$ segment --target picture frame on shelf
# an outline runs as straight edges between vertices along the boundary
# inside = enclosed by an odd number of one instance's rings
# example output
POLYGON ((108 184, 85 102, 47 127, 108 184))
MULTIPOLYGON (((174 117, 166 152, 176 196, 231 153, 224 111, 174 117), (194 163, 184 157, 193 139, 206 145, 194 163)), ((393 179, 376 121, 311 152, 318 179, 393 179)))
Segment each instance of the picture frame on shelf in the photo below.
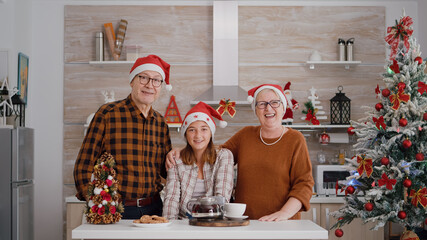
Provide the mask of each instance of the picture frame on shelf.
POLYGON ((18 55, 18 81, 17 83, 19 92, 21 99, 24 103, 25 104, 27 104, 28 83, 28 79, 29 61, 29 57, 26 55, 20 52, 18 55))

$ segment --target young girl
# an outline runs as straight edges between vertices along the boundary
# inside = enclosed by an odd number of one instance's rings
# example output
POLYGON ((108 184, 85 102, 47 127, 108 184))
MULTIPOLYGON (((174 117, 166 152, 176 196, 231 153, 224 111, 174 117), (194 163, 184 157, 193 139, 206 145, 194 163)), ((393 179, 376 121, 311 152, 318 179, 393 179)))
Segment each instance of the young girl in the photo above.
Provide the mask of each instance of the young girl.
POLYGON ((169 219, 175 219, 179 217, 186 217, 187 213, 191 212, 191 209, 187 209, 187 205, 190 200, 195 198, 207 196, 223 196, 228 203, 233 189, 233 155, 228 149, 216 149, 213 144, 213 138, 216 127, 213 117, 221 120, 220 124, 221 128, 226 126, 226 122, 222 121, 221 116, 210 106, 202 102, 198 102, 186 115, 181 128, 181 132, 186 140, 187 144, 185 148, 180 151, 180 158, 176 160, 176 165, 168 170, 163 211, 163 216, 169 219))

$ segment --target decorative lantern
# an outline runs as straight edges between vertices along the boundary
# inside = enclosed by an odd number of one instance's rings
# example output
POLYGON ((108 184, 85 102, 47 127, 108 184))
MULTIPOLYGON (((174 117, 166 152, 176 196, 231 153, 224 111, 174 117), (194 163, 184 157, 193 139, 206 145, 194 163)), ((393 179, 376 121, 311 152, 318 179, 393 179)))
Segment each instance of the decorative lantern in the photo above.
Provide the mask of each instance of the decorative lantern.
POLYGON ((342 89, 343 91, 343 86, 338 86, 337 90, 338 89, 339 93, 336 93, 336 94, 330 101, 331 124, 350 124, 350 111, 351 113, 350 102, 351 101, 347 96, 346 98, 345 93, 341 93, 342 89))
POLYGON ((319 142, 320 144, 325 145, 329 144, 330 140, 330 136, 325 132, 324 132, 320 135, 319 142))

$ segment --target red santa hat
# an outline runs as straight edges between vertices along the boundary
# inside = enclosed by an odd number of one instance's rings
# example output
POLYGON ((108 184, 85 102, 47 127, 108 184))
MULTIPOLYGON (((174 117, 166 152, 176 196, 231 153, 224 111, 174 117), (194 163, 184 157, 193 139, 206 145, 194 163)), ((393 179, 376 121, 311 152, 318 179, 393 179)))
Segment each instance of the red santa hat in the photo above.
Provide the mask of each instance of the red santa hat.
POLYGON ((196 121, 203 121, 207 123, 210 129, 212 134, 212 139, 213 137, 216 129, 216 125, 213 118, 214 117, 220 120, 219 127, 223 128, 227 126, 227 122, 223 120, 220 114, 214 109, 212 107, 201 101, 199 103, 195 105, 192 109, 189 110, 184 119, 181 128, 181 132, 182 136, 185 136, 185 133, 187 129, 190 124, 196 121))
POLYGON ((281 86, 274 84, 263 84, 259 86, 253 88, 248 91, 248 96, 247 100, 251 103, 252 108, 255 112, 255 105, 256 101, 255 100, 257 96, 262 90, 269 89, 273 90, 279 97, 282 103, 284 111, 286 110, 287 102, 287 100, 281 86))
POLYGON ((150 55, 145 57, 139 58, 137 59, 134 64, 130 71, 129 77, 130 83, 136 75, 144 71, 149 70, 158 72, 162 77, 166 84, 166 88, 169 92, 172 88, 170 84, 169 79, 170 65, 164 61, 159 57, 155 55, 150 55))

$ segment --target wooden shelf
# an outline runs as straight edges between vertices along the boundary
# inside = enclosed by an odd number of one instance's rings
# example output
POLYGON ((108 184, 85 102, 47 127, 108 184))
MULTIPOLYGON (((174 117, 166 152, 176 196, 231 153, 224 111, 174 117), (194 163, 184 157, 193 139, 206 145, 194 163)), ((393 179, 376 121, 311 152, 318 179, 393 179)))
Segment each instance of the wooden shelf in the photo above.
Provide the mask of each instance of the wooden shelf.
POLYGON ((344 65, 345 67, 345 69, 349 69, 351 65, 357 65, 361 64, 361 61, 307 61, 306 64, 308 64, 310 69, 314 69, 315 67, 315 65, 344 65))

